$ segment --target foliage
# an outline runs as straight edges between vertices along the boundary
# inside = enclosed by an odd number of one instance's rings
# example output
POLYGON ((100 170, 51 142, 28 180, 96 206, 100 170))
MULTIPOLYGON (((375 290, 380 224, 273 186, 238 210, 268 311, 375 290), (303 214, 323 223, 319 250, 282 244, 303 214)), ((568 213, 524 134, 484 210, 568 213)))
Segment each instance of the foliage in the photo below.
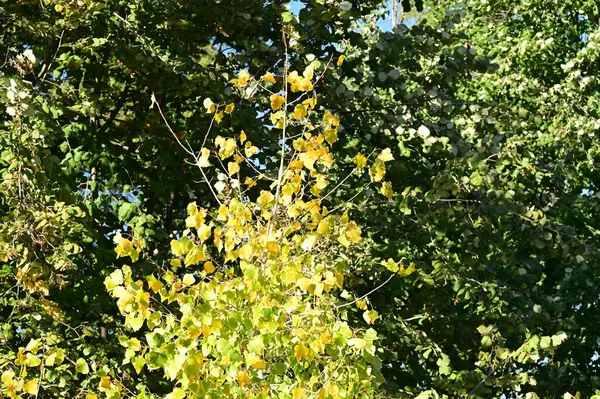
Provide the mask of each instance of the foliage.
POLYGON ((465 7, 450 1, 429 2, 414 26, 399 25, 387 33, 378 28, 382 1, 304 0, 296 13, 287 1, 23 0, 0 0, 1 73, 0 184, 0 363, 2 396, 70 397, 218 395, 330 395, 407 397, 552 397, 567 392, 590 398, 600 388, 594 371, 597 363, 597 234, 598 24, 596 1, 468 1, 465 7), (257 337, 269 351, 233 345, 257 337), (286 258, 294 259, 295 274, 278 272, 286 258), (351 242, 343 229, 360 232, 360 242, 351 242), (318 228, 325 219, 330 229, 325 235, 318 228), (347 374, 331 372, 332 362, 347 374), (347 378, 364 382, 349 388, 347 378), (306 129, 312 136, 297 145, 306 129))

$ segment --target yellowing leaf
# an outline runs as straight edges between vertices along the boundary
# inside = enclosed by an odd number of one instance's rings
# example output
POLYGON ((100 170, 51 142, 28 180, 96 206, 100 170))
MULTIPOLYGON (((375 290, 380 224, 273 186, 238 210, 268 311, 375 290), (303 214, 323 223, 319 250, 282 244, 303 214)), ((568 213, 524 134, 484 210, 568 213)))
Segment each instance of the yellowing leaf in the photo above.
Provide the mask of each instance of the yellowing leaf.
POLYGON ((235 107, 235 104, 233 103, 231 103, 226 106, 225 111, 226 114, 231 114, 233 111, 235 107))
POLYGON ((269 72, 267 73, 260 78, 266 82, 271 83, 273 84, 276 83, 275 77, 269 72))
POLYGON ((207 148, 202 148, 201 152, 201 156, 198 158, 197 165, 200 167, 208 167, 210 166, 209 155, 210 157, 210 152, 207 148))
POLYGON ((215 120, 217 124, 220 124, 224 116, 224 112, 222 110, 215 115, 215 120))
POLYGON ((369 171, 372 181, 377 182, 381 181, 384 177, 386 173, 386 170, 384 162, 380 159, 378 158, 375 162, 371 167, 369 171))
POLYGON ((100 379, 99 387, 102 388, 106 389, 110 389, 111 383, 111 377, 109 376, 102 376, 100 379))
POLYGON ((31 339, 27 345, 25 349, 27 351, 31 351, 29 352, 35 353, 38 351, 39 345, 39 340, 31 339))
POLYGON ((394 273, 398 272, 399 268, 399 266, 397 262, 393 261, 391 258, 386 261, 382 261, 381 264, 393 273, 394 273))
POLYGON ((345 56, 344 55, 340 55, 337 61, 337 65, 338 67, 342 66, 343 63, 345 59, 345 56))
POLYGON ((308 353, 308 348, 305 346, 301 344, 297 344, 294 349, 295 353, 295 356, 298 362, 300 362, 308 353))
POLYGON ((292 392, 293 399, 302 399, 304 396, 304 390, 298 387, 297 387, 293 389, 292 392))
POLYGON ((274 94, 270 96, 271 108, 275 111, 276 111, 282 108, 282 107, 285 103, 285 99, 282 95, 274 94))
POLYGON ((367 308, 367 304, 365 300, 358 300, 356 303, 357 307, 362 310, 366 310, 367 308))
POLYGON ((261 370, 266 368, 266 362, 262 359, 256 361, 250 365, 254 368, 258 369, 262 369, 261 370))
POLYGON ((173 259, 170 261, 170 265, 174 267, 181 267, 182 265, 181 260, 179 259, 173 259))
POLYGON ((366 346, 367 342, 366 340, 358 338, 352 338, 347 341, 348 346, 354 347, 358 349, 364 348, 366 346))
POLYGON ((29 352, 26 356, 26 360, 25 363, 27 366, 28 367, 36 367, 40 365, 41 363, 41 359, 38 357, 30 353, 29 352))
POLYGON ((231 176, 232 176, 239 172, 240 168, 239 164, 235 162, 229 162, 228 165, 228 171, 231 176))
POLYGON ((294 119, 300 119, 304 118, 307 114, 307 111, 305 106, 301 104, 297 104, 294 109, 293 115, 294 119))
POLYGON ((87 363, 83 358, 79 358, 76 362, 76 371, 79 373, 84 374, 88 374, 89 372, 89 367, 87 363))
POLYGON ((409 275, 416 271, 416 267, 415 267, 414 263, 410 263, 408 267, 405 268, 403 265, 400 268, 398 272, 399 275, 404 277, 409 275))
POLYGON ((325 140, 331 145, 332 145, 337 141, 338 137, 338 132, 337 128, 327 128, 324 133, 325 140))
POLYGON ((245 371, 242 371, 237 373, 237 378, 238 384, 242 387, 243 387, 247 385, 251 382, 251 378, 250 377, 245 371))
POLYGON ((185 274, 182 280, 183 284, 189 286, 189 285, 193 285, 195 283, 195 279, 193 275, 191 274, 185 274))
POLYGON ((250 78, 250 75, 248 71, 246 70, 242 70, 238 73, 237 77, 238 79, 238 85, 242 87, 243 87, 247 86, 250 78))
POLYGON ((381 187, 380 191, 384 196, 390 200, 392 199, 394 194, 391 183, 389 182, 384 182, 381 187))
POLYGON ((358 154, 354 157, 353 161, 356 165, 358 169, 362 169, 366 167, 367 163, 367 159, 364 155, 360 154, 358 154))
POLYGON ((369 311, 365 311, 363 314, 363 319, 369 324, 374 324, 374 323, 378 316, 378 314, 375 310, 371 310, 369 311))
POLYGON ((216 110, 216 106, 210 98, 206 98, 203 102, 203 105, 206 109, 208 114, 209 113, 214 113, 216 110))
POLYGON ((204 270, 208 273, 213 273, 215 271, 215 267, 213 263, 209 261, 209 262, 204 263, 204 270))
POLYGON ((312 250, 314 247, 317 240, 317 237, 314 235, 308 235, 310 236, 306 237, 301 246, 303 250, 307 251, 307 252, 312 250))
POLYGON ((384 162, 388 162, 389 161, 394 160, 394 158, 389 148, 386 148, 379 154, 377 158, 384 162))
POLYGON ((247 137, 244 131, 242 130, 239 137, 240 143, 244 144, 243 143, 247 140, 247 137))
POLYGON ((15 375, 13 371, 11 370, 6 370, 8 371, 4 371, 0 379, 1 379, 2 382, 7 385, 12 385, 13 383, 13 379, 15 375))
POLYGON ((346 235, 349 240, 353 243, 359 243, 361 239, 361 229, 357 226, 355 222, 350 222, 346 230, 346 235))
POLYGON ((86 399, 98 399, 98 396, 95 394, 87 394, 86 397, 86 399))
POLYGON ((29 381, 23 386, 23 391, 26 393, 33 395, 37 395, 38 391, 38 381, 37 379, 33 379, 29 381))

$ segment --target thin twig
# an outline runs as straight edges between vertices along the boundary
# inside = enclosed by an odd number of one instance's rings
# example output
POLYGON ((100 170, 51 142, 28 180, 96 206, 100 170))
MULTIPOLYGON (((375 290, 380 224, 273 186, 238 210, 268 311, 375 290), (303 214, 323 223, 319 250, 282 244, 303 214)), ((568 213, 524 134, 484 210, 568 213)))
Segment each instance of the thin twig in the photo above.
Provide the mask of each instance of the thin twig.
POLYGON ((396 274, 392 274, 387 280, 366 294, 358 298, 351 302, 336 306, 336 309, 338 309, 349 306, 367 297, 373 293, 380 289, 388 283, 395 275, 396 274))

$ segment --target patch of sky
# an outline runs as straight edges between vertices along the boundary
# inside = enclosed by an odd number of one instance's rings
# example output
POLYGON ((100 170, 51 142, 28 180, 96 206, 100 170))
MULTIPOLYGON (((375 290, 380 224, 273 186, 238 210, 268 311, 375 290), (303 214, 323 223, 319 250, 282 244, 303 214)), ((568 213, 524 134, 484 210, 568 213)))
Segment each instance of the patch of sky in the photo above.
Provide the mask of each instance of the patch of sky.
MULTIPOLYGON (((389 12, 384 14, 385 16, 379 19, 377 23, 380 28, 384 31, 391 31, 393 26, 390 13, 389 12)), ((304 2, 296 0, 292 0, 289 4, 290 8, 290 12, 294 14, 294 15, 298 15, 300 11, 304 8, 304 2)), ((407 18, 403 23, 408 26, 412 26, 416 24, 418 18, 407 18)), ((386 1, 386 5, 389 10, 389 1, 390 0, 386 1)))

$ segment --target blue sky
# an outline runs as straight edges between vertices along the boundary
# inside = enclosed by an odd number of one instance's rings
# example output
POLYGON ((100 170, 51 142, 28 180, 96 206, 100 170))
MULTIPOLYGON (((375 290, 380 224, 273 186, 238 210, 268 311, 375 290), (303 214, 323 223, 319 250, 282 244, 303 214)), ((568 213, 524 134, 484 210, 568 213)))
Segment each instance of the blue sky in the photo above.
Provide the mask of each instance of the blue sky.
MULTIPOLYGON (((293 13, 297 15, 302 7, 303 3, 299 1, 295 0, 291 0, 293 1, 290 1, 290 11, 293 13)), ((380 20, 378 24, 383 30, 387 31, 391 30, 391 21, 389 17, 389 16, 385 19, 380 20)))

